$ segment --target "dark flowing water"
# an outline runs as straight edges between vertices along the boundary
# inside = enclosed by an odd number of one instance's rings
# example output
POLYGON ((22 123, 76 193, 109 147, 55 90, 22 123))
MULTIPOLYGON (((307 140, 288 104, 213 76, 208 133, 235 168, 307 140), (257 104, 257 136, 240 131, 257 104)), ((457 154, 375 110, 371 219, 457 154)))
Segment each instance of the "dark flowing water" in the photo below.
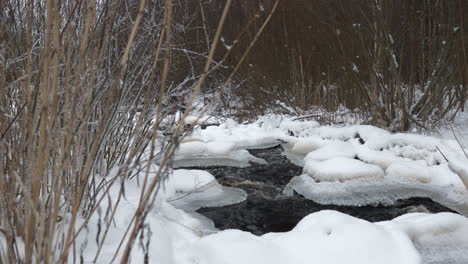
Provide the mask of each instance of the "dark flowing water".
POLYGON ((388 220, 410 212, 453 212, 453 211, 427 198, 415 198, 399 201, 391 206, 351 206, 321 205, 296 193, 289 197, 284 197, 281 192, 291 178, 301 174, 302 168, 291 163, 285 156, 281 155, 282 147, 277 147, 268 149, 249 151, 254 155, 268 161, 268 165, 255 164, 246 168, 225 167, 203 168, 213 174, 222 185, 244 189, 248 194, 247 200, 241 203, 223 207, 203 208, 196 211, 213 220, 218 229, 239 229, 259 235, 269 232, 283 232, 291 230, 301 219, 311 213, 323 210, 335 210, 356 217, 373 222, 388 220))

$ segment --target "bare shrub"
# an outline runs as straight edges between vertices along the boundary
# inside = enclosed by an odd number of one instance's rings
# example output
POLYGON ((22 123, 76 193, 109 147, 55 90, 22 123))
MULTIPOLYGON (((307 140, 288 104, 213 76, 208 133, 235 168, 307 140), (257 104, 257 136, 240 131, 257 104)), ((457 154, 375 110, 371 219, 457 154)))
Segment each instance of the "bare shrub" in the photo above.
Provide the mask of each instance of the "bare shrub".
MULTIPOLYGON (((65 263, 70 259, 80 258, 75 238, 85 227, 90 216, 95 212, 113 184, 130 176, 136 171, 143 171, 141 200, 116 253, 122 252, 122 264, 127 262, 134 243, 152 206, 159 184, 165 177, 173 154, 183 134, 183 119, 188 113, 206 78, 221 66, 214 63, 214 56, 231 1, 225 3, 213 34, 206 32, 207 42, 203 52, 189 50, 184 39, 180 38, 190 27, 191 13, 184 14, 185 10, 182 2, 146 0, 130 1, 0 1, 0 24, 1 30, 0 67, 0 192, 2 197, 0 207, 0 263, 65 263), (156 147, 156 142, 165 127, 170 127, 174 133, 164 141, 163 146, 156 147), (149 165, 158 162, 157 176, 149 180, 149 165), (185 59, 202 61, 184 68, 185 59), (182 112, 182 119, 174 118, 176 112, 182 112), (185 97, 183 108, 178 100, 181 96, 185 97)), ((125 188, 122 184, 120 194, 107 210, 110 216, 104 224, 96 260, 99 255, 125 188)))

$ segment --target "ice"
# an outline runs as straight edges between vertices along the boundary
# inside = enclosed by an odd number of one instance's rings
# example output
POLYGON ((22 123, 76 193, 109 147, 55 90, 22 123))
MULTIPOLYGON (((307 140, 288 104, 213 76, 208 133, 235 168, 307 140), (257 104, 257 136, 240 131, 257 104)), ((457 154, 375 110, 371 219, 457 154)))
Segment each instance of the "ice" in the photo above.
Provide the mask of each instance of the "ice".
POLYGON ((329 182, 338 181, 342 182, 347 180, 351 180, 361 178, 382 178, 384 174, 383 170, 379 167, 375 165, 365 163, 359 160, 342 157, 337 157, 322 161, 311 161, 307 163, 304 168, 304 172, 314 179, 314 180, 322 182, 323 181, 329 182))
POLYGON ((253 263, 278 264, 288 263, 293 264, 318 263, 337 264, 345 263, 350 264, 391 264, 398 263, 405 264, 420 263, 420 256, 406 234, 402 231, 390 226, 374 224, 333 211, 323 211, 309 215, 301 220, 292 231, 284 233, 272 233, 257 237, 249 233, 236 230, 223 231, 216 234, 207 236, 195 242, 189 250, 188 258, 186 263, 223 264, 253 263))

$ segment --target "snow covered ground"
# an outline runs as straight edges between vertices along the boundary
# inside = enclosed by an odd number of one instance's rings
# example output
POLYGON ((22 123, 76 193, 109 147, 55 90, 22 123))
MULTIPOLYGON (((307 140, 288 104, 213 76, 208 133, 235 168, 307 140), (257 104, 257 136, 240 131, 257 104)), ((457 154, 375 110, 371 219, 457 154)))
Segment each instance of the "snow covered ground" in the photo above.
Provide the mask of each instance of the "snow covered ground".
MULTIPOLYGON (((143 263, 146 255, 150 263, 196 264, 283 263, 299 264, 312 263, 357 263, 361 264, 390 263, 468 263, 468 212, 468 161, 458 143, 451 139, 407 133, 394 134, 372 126, 351 126, 343 127, 321 126, 315 121, 296 120, 292 117, 266 116, 251 124, 241 124, 228 120, 219 125, 196 129, 189 138, 184 139, 175 155, 174 167, 235 166, 249 166, 250 162, 266 162, 248 153, 247 149, 266 148, 281 144, 288 158, 304 168, 302 175, 293 178, 284 191, 285 196, 295 191, 321 203, 352 205, 391 203, 398 199, 413 197, 428 197, 462 214, 444 213, 435 214, 413 213, 398 217, 390 221, 372 223, 333 211, 323 211, 311 214, 300 221, 293 230, 283 233, 270 233, 260 236, 238 230, 217 231, 211 220, 195 212, 197 208, 220 206, 241 202, 248 196, 243 190, 220 185, 210 173, 200 170, 174 169, 161 186, 154 206, 147 218, 143 234, 132 251, 131 263, 143 263)), ((114 257, 118 260, 122 252, 117 249, 139 203, 141 190, 141 175, 125 181, 125 197, 118 198, 122 184, 114 184, 108 198, 102 205, 102 210, 94 214, 78 238, 77 251, 85 263, 109 263, 114 257), (105 212, 121 200, 113 219, 105 212), (113 220, 107 233, 100 229, 103 222, 113 220)), ((150 181, 158 168, 154 163, 150 171, 150 181)), ((70 219, 64 218, 64 229, 70 219)), ((0 243, 6 242, 0 236, 0 243)))
POLYGON ((180 149, 175 158, 179 166, 196 166, 195 162, 182 162, 188 160, 204 160, 199 166, 232 164, 245 167, 250 162, 262 162, 244 151, 247 149, 264 148, 279 144, 285 148, 285 154, 295 163, 304 167, 303 174, 292 179, 289 187, 301 194, 320 203, 329 203, 343 205, 362 205, 378 203, 392 203, 396 200, 414 197, 427 197, 468 216, 468 194, 465 184, 468 184, 468 163, 458 143, 454 140, 411 133, 392 133, 375 127, 358 125, 342 127, 322 126, 313 121, 294 121, 294 118, 266 116, 251 124, 242 125, 229 120, 218 126, 211 126, 203 130, 196 130, 186 144, 182 143, 180 149))
MULTIPOLYGON (((292 118, 267 116, 254 123, 242 125, 229 120, 221 125, 195 131, 192 137, 205 146, 202 156, 213 161, 212 165, 216 165, 217 149, 209 146, 230 145, 226 153, 234 153, 239 150, 267 147, 280 143, 285 149, 285 155, 297 164, 304 167, 303 174, 293 178, 284 193, 290 193, 290 188, 317 202, 350 205, 360 205, 380 203, 389 204, 399 199, 414 197, 428 197, 464 215, 468 215, 468 194, 466 185, 468 162, 458 143, 450 137, 438 137, 409 133, 393 134, 373 126, 351 126, 343 127, 321 126, 313 121, 296 121, 292 118)), ((281 234, 269 234, 259 237, 240 231, 225 231, 205 237, 196 243, 191 251, 188 263, 307 263, 312 260, 325 263, 444 263, 449 256, 461 264, 468 260, 468 220, 463 216, 448 213, 436 214, 409 214, 390 221, 373 224, 332 211, 312 214, 302 220, 294 230, 281 234)), ((232 155, 233 160, 247 160, 241 155, 232 155)), ((462 138, 465 128, 458 126, 462 138)), ((179 152, 177 158, 183 158, 186 153, 179 152)))

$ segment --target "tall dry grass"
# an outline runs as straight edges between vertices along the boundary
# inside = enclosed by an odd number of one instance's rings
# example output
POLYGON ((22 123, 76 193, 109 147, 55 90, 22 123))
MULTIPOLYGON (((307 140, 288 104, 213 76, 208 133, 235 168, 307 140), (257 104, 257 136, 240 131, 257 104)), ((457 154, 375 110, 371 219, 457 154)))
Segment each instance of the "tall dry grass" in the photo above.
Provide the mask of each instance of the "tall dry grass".
MULTIPOLYGON (((90 216, 94 214, 114 183, 131 175, 137 169, 144 169, 139 205, 112 260, 128 263, 130 253, 154 200, 159 184, 164 178, 183 131, 183 122, 175 120, 168 124, 169 117, 181 109, 173 97, 180 95, 181 89, 188 97, 182 118, 188 114, 206 78, 219 67, 220 63, 213 65, 214 56, 231 3, 227 0, 213 34, 206 33, 209 40, 201 71, 193 68, 191 72, 185 72, 191 81, 177 85, 181 80, 171 72, 177 62, 180 40, 177 36, 183 28, 174 12, 178 12, 179 4, 171 0, 161 1, 140 0, 136 1, 61 1, 57 0, 37 1, 7 1, 0 1, 0 25, 1 29, 0 66, 0 263, 66 263, 70 260, 80 262, 75 238, 83 231, 90 216), (155 146, 164 126, 171 126, 174 132, 165 142, 163 148, 155 146), (148 164, 158 162, 157 176, 150 179, 148 164)), ((124 186, 112 206, 109 220, 102 226, 103 236, 94 260, 98 258, 115 213, 123 196, 124 186)))

